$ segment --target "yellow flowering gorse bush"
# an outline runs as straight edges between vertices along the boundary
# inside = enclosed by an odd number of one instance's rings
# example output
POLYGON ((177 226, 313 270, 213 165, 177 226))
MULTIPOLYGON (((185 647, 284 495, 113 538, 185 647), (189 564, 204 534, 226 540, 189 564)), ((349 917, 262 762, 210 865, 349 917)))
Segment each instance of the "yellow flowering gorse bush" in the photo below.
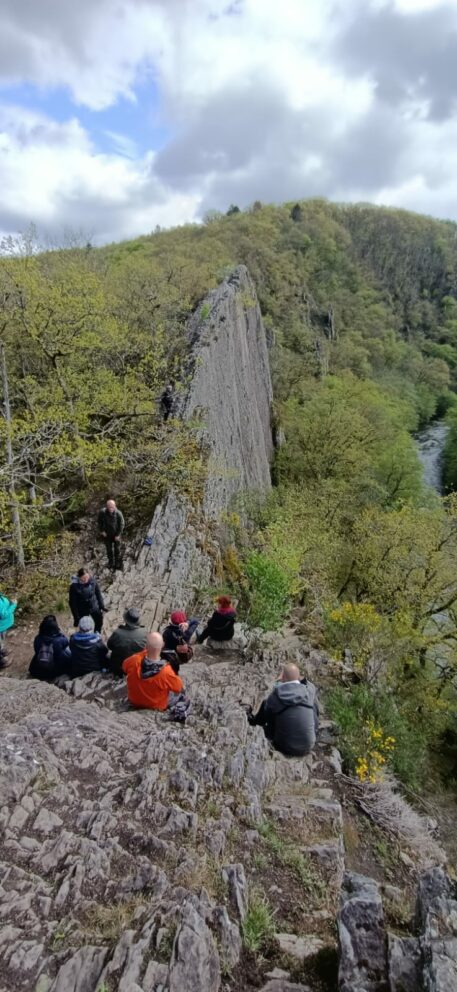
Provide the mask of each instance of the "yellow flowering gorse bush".
POLYGON ((365 755, 358 758, 356 765, 356 774, 359 780, 363 783, 367 783, 374 784, 382 778, 383 773, 385 766, 395 747, 395 737, 385 735, 384 731, 372 721, 368 720, 365 724, 365 730, 366 748, 365 755))

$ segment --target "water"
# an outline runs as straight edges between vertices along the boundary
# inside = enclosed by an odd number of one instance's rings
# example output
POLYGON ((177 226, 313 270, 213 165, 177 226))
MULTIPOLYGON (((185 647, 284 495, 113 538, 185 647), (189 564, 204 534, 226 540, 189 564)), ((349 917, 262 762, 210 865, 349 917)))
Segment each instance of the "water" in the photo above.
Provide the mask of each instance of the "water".
POLYGON ((443 493, 442 478, 442 457, 444 445, 449 428, 443 421, 436 421, 428 426, 416 436, 416 441, 419 458, 423 467, 423 472, 424 482, 441 494, 443 493))

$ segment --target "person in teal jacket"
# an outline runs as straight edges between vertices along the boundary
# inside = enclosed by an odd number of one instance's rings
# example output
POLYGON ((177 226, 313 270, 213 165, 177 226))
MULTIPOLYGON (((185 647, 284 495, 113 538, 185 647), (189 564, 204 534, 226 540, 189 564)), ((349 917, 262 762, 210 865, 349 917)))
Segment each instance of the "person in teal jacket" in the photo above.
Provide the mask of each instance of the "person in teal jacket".
POLYGON ((6 631, 10 629, 14 624, 14 616, 17 604, 16 600, 9 600, 7 597, 0 594, 0 669, 7 667, 11 663, 6 660, 5 639, 6 631))

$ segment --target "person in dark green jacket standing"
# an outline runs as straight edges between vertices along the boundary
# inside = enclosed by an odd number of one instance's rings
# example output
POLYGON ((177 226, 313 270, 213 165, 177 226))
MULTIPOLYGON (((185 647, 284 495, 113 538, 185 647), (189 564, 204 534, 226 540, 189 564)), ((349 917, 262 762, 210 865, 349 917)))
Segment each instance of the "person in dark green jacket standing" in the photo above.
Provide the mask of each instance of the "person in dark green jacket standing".
POLYGON ((0 670, 7 667, 12 663, 7 661, 7 653, 5 647, 5 641, 6 633, 14 624, 14 616, 17 605, 17 601, 14 599, 10 601, 6 596, 0 594, 0 670))
POLYGON ((117 507, 114 499, 108 499, 105 506, 99 511, 98 518, 98 529, 107 549, 108 561, 108 567, 114 570, 118 569, 122 571, 121 539, 124 527, 124 518, 122 513, 117 507))

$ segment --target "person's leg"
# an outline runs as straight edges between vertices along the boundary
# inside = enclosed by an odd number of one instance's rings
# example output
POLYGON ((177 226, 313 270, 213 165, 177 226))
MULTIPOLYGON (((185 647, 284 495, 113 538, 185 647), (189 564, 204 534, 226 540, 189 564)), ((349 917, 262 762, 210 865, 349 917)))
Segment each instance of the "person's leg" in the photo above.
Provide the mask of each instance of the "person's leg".
POLYGON ((102 612, 98 610, 95 610, 91 612, 92 619, 94 620, 95 630, 97 633, 101 633, 103 621, 103 616, 102 612))
POLYGON ((118 570, 122 570, 122 550, 121 541, 120 540, 116 541, 113 541, 114 564, 114 568, 118 570))
POLYGON ((114 568, 115 564, 115 560, 114 556, 115 554, 113 544, 114 546, 114 540, 110 537, 105 538, 105 545, 107 553, 108 563, 108 568, 114 568))

